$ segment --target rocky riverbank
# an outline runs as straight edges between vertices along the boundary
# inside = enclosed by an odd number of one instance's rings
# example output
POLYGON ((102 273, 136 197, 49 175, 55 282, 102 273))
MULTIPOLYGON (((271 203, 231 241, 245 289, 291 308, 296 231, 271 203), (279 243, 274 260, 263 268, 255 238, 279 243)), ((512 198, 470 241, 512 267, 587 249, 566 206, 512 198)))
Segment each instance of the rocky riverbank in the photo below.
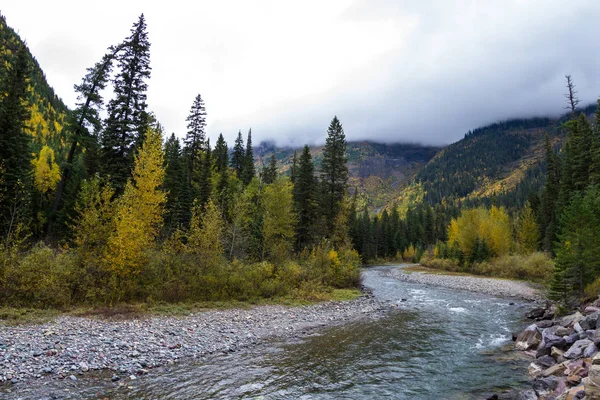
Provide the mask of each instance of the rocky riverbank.
POLYGON ((534 359, 529 366, 528 371, 533 380, 533 389, 522 394, 524 399, 559 399, 564 400, 585 399, 589 400, 600 399, 600 356, 599 352, 600 340, 600 299, 570 315, 555 318, 555 307, 550 304, 546 307, 533 310, 528 316, 536 321, 517 336, 515 344, 516 349, 526 352, 534 359))
POLYGON ((113 321, 65 316, 45 324, 12 327, 0 325, 0 398, 3 391, 18 392, 18 388, 51 380, 77 381, 91 371, 110 371, 106 379, 116 381, 133 380, 157 367, 172 364, 181 360, 204 357, 213 354, 234 352, 274 337, 296 338, 312 333, 317 328, 362 318, 378 318, 390 307, 368 293, 355 300, 344 302, 330 302, 301 307, 263 306, 247 309, 201 312, 183 318, 169 317, 155 317, 122 321, 113 321))
POLYGON ((429 285, 446 287, 454 289, 471 291, 488 294, 499 297, 512 297, 535 301, 543 300, 543 296, 538 289, 525 282, 490 278, 455 275, 432 274, 420 272, 404 271, 402 268, 390 270, 392 277, 404 281, 429 285))

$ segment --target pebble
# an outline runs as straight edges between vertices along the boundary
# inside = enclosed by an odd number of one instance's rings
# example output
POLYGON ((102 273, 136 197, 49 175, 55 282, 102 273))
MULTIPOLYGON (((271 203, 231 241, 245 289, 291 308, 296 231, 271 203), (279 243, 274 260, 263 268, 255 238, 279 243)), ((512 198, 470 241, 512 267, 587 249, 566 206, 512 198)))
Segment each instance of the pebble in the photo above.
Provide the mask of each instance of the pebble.
POLYGON ((65 385, 59 380, 74 381, 83 379, 76 376, 93 371, 108 371, 111 381, 119 382, 122 376, 134 380, 153 369, 173 364, 187 359, 200 358, 208 355, 236 352, 274 337, 297 338, 311 334, 311 330, 362 318, 379 318, 391 307, 367 293, 357 299, 344 302, 328 302, 293 308, 282 306, 261 306, 248 309, 219 310, 193 313, 185 317, 159 316, 142 319, 118 320, 91 319, 83 317, 63 316, 41 325, 0 326, 0 335, 3 344, 0 348, 0 399, 8 387, 3 385, 9 381, 17 387, 39 391, 30 398, 41 398, 49 395, 44 389, 45 382, 50 380, 57 385, 65 385))
POLYGON ((389 272, 393 278, 407 282, 446 287, 454 289, 465 290, 493 295, 500 297, 516 297, 527 300, 538 301, 543 298, 539 291, 527 283, 518 281, 480 277, 431 274, 420 272, 405 272, 401 269, 390 269, 389 272))

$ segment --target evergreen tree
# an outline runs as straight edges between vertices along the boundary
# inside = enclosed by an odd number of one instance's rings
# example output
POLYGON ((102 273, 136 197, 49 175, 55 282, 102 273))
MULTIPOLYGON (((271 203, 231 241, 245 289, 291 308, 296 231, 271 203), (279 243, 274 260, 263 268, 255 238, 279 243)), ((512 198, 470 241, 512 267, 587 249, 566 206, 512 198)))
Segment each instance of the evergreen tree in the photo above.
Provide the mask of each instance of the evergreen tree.
POLYGON ((165 144, 165 177, 163 186, 164 190, 167 194, 167 199, 165 207, 165 227, 168 233, 173 232, 173 230, 185 222, 185 201, 184 197, 187 184, 184 161, 180 144, 174 133, 169 138, 165 144))
POLYGON ((292 159, 292 164, 290 170, 290 179, 293 184, 295 183, 296 176, 297 174, 297 162, 298 164, 297 155, 297 151, 294 151, 294 153, 292 159))
POLYGON ((200 152, 206 148, 206 136, 205 132, 206 122, 206 113, 205 106, 200 94, 198 94, 195 98, 186 121, 188 122, 187 128, 188 130, 184 142, 188 153, 190 174, 194 176, 198 167, 196 164, 200 163, 200 152))
MULTIPOLYGON (((301 250, 315 243, 315 225, 318 218, 318 208, 316 186, 316 179, 314 173, 314 166, 309 147, 305 146, 301 155, 297 169, 297 174, 293 190, 293 194, 296 213, 298 217, 298 222, 296 226, 296 249, 301 250)), ((268 174, 265 172, 265 180, 268 174)))
POLYGON ((267 167, 263 167, 262 179, 263 183, 267 184, 271 184, 272 183, 277 179, 278 173, 277 161, 274 154, 270 157, 269 161, 269 165, 267 167))
POLYGON ((134 25, 129 36, 121 46, 121 51, 117 56, 117 63, 119 71, 113 81, 114 98, 109 102, 107 109, 107 117, 101 138, 102 144, 102 164, 105 174, 109 175, 114 187, 120 192, 124 189, 126 181, 131 175, 136 147, 143 142, 145 133, 149 125, 149 117, 146 111, 147 106, 146 101, 147 81, 150 77, 151 72, 150 61, 150 48, 144 15, 142 14, 134 25))
POLYGON ((590 178, 590 182, 593 184, 600 184, 600 98, 597 102, 597 106, 595 118, 595 123, 596 127, 595 131, 593 135, 593 139, 591 147, 591 162, 589 170, 590 178))
POLYGON ((337 117, 334 117, 329 126, 323 154, 323 159, 321 169, 322 183, 324 188, 323 214, 326 220, 328 235, 333 232, 335 219, 341 209, 341 203, 347 191, 347 184, 349 172, 347 166, 346 149, 347 145, 344 132, 341 124, 337 117))
POLYGON ((202 167, 199 173, 198 186, 198 204, 202 210, 210 199, 212 195, 212 179, 213 163, 210 145, 210 143, 207 139, 206 144, 206 149, 202 152, 203 156, 201 159, 202 163, 202 167))
POLYGON ((215 161, 215 165, 217 173, 221 174, 223 170, 228 169, 228 148, 223 136, 221 132, 218 137, 213 153, 215 161))
POLYGON ((19 46, 16 50, 16 62, 7 74, 3 89, 3 93, 0 97, 0 215, 2 215, 1 225, 8 238, 15 227, 19 215, 25 212, 26 189, 28 189, 31 177, 31 154, 29 148, 29 138, 26 132, 25 122, 29 115, 24 103, 27 93, 27 79, 29 68, 25 46, 19 46))
POLYGON ((248 133, 245 152, 243 160, 243 164, 242 168, 241 179, 244 185, 248 185, 255 175, 254 157, 253 152, 252 145, 251 132, 251 128, 248 133))
POLYGON ((560 175, 561 169, 560 160, 553 150, 550 139, 546 134, 545 143, 545 159, 547 175, 546 184, 541 197, 541 223, 540 230, 543 241, 543 248, 545 251, 552 252, 556 238, 557 222, 557 203, 560 195, 561 187, 561 182, 560 175))
POLYGON ((230 166, 233 168, 237 175, 237 177, 241 179, 242 175, 242 170, 244 166, 245 154, 244 145, 242 135, 240 130, 236 139, 231 157, 230 166))

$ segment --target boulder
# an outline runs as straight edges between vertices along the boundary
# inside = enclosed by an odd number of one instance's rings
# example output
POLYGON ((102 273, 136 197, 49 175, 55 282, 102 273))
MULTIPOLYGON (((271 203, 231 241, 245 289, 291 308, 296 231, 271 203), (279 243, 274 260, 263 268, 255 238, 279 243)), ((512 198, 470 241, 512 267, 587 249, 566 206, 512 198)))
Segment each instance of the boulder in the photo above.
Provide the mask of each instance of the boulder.
POLYGON ((588 377, 583 379, 585 390, 585 394, 587 399, 600 399, 600 365, 594 364, 589 368, 588 377))
POLYGON ((560 325, 564 327, 569 327, 574 325, 575 323, 580 321, 583 317, 581 313, 577 311, 576 313, 565 316, 560 320, 560 325))
POLYGON ((579 385, 574 387, 569 390, 565 399, 566 400, 573 400, 582 399, 586 396, 585 388, 583 384, 577 384, 579 385))
POLYGON ((584 311, 584 314, 588 314, 599 313, 600 311, 600 307, 594 306, 587 306, 584 311))
POLYGON ((544 315, 546 311, 546 308, 544 307, 537 307, 526 313, 526 317, 530 319, 541 319, 544 315))
POLYGON ((600 329, 596 329, 594 332, 593 340, 596 345, 600 345, 600 329))
POLYGON ((578 358, 582 356, 585 348, 591 344, 593 344, 593 342, 588 339, 580 339, 582 340, 578 340, 565 352, 563 356, 568 359, 573 359, 578 358))
POLYGON ((537 348, 541 341, 542 337, 535 324, 531 324, 533 325, 528 326, 525 330, 518 335, 515 345, 515 348, 518 350, 525 351, 533 348, 537 348))
POLYGON ((566 337, 562 337, 565 339, 567 347, 573 345, 576 341, 580 339, 579 336, 580 335, 576 333, 572 333, 572 334, 566 337))
POLYGON ((578 375, 569 375, 567 378, 567 383, 571 385, 572 386, 576 386, 580 384, 582 380, 582 377, 578 375))
POLYGON ((552 347, 551 350, 551 355, 553 358, 558 360, 558 358, 563 356, 564 355, 564 351, 556 347, 552 347))
POLYGON ((539 345, 538 349, 550 349, 553 347, 562 348, 566 348, 567 342, 564 337, 558 336, 551 333, 546 334, 545 330, 542 336, 542 340, 539 345))
POLYGON ((568 336, 572 333, 572 329, 566 327, 558 326, 554 333, 555 335, 560 336, 568 336))
POLYGON ((553 357, 549 356, 544 356, 535 360, 535 363, 542 367, 546 369, 556 364, 556 360, 553 357))
POLYGON ((583 332, 584 332, 584 330, 580 324, 579 322, 575 322, 573 326, 573 329, 579 334, 583 332))
POLYGON ((553 393, 558 387, 560 381, 557 377, 553 376, 548 376, 550 377, 546 377, 538 379, 533 382, 533 388, 535 392, 538 397, 546 397, 553 393))
POLYGON ((543 376, 547 377, 552 376, 564 376, 564 373, 567 368, 567 361, 557 364, 543 371, 543 376))
POLYGON ((541 320, 535 323, 538 328, 543 329, 552 327, 554 324, 555 323, 551 320, 541 320))
POLYGON ((591 358, 597 354, 598 352, 599 351, 597 346, 592 341, 592 343, 588 345, 585 349, 583 353, 583 356, 586 358, 591 358))
POLYGON ((529 364, 528 369, 528 373, 531 378, 536 379, 542 376, 543 376, 544 372, 543 368, 538 364, 535 362, 533 362, 529 364))
POLYGON ((585 330, 597 329, 596 328, 596 327, 598 320, 599 314, 600 313, 596 312, 586 316, 580 321, 579 322, 580 326, 585 330))

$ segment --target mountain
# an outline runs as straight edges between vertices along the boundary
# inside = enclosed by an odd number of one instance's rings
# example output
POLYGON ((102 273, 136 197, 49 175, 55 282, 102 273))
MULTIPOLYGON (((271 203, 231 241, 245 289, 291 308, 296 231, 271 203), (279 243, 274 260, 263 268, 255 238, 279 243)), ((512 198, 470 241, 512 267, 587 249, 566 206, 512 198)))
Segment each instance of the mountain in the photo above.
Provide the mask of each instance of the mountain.
MULTIPOLYGON (((347 151, 350 176, 349 184, 353 192, 358 191, 358 204, 361 208, 365 205, 372 211, 376 211, 382 208, 396 197, 399 189, 420 171, 438 152, 441 148, 435 147, 401 143, 387 144, 368 141, 348 142, 347 151)), ((276 157, 281 173, 289 174, 295 150, 299 154, 302 149, 287 148, 279 148, 269 142, 262 142, 254 149, 255 161, 259 171, 269 160, 272 155, 276 157)), ((312 146, 311 151, 317 172, 319 171, 323 156, 323 146, 312 146)))
POLYGON ((67 121, 68 110, 66 106, 49 85, 43 72, 35 58, 28 49, 26 44, 14 30, 7 25, 6 18, 0 14, 0 84, 6 75, 6 71, 11 68, 14 62, 14 50, 19 46, 26 46, 30 66, 28 96, 26 100, 27 106, 30 112, 30 116, 27 122, 28 131, 32 137, 32 153, 38 154, 44 145, 53 149, 58 163, 64 159, 66 143, 65 133, 63 129, 67 121))
MULTIPOLYGON (((545 181, 544 151, 543 147, 545 136, 549 136, 556 149, 566 135, 561 125, 569 118, 564 116, 560 118, 542 118, 514 119, 489 125, 469 132, 460 140, 444 148, 433 158, 398 192, 398 196, 387 206, 398 203, 401 209, 423 201, 432 205, 451 202, 465 205, 492 204, 503 205, 510 208, 522 206, 531 193, 537 193, 545 181)), ((590 105, 582 110, 586 115, 591 116, 595 111, 597 105, 590 105)))

